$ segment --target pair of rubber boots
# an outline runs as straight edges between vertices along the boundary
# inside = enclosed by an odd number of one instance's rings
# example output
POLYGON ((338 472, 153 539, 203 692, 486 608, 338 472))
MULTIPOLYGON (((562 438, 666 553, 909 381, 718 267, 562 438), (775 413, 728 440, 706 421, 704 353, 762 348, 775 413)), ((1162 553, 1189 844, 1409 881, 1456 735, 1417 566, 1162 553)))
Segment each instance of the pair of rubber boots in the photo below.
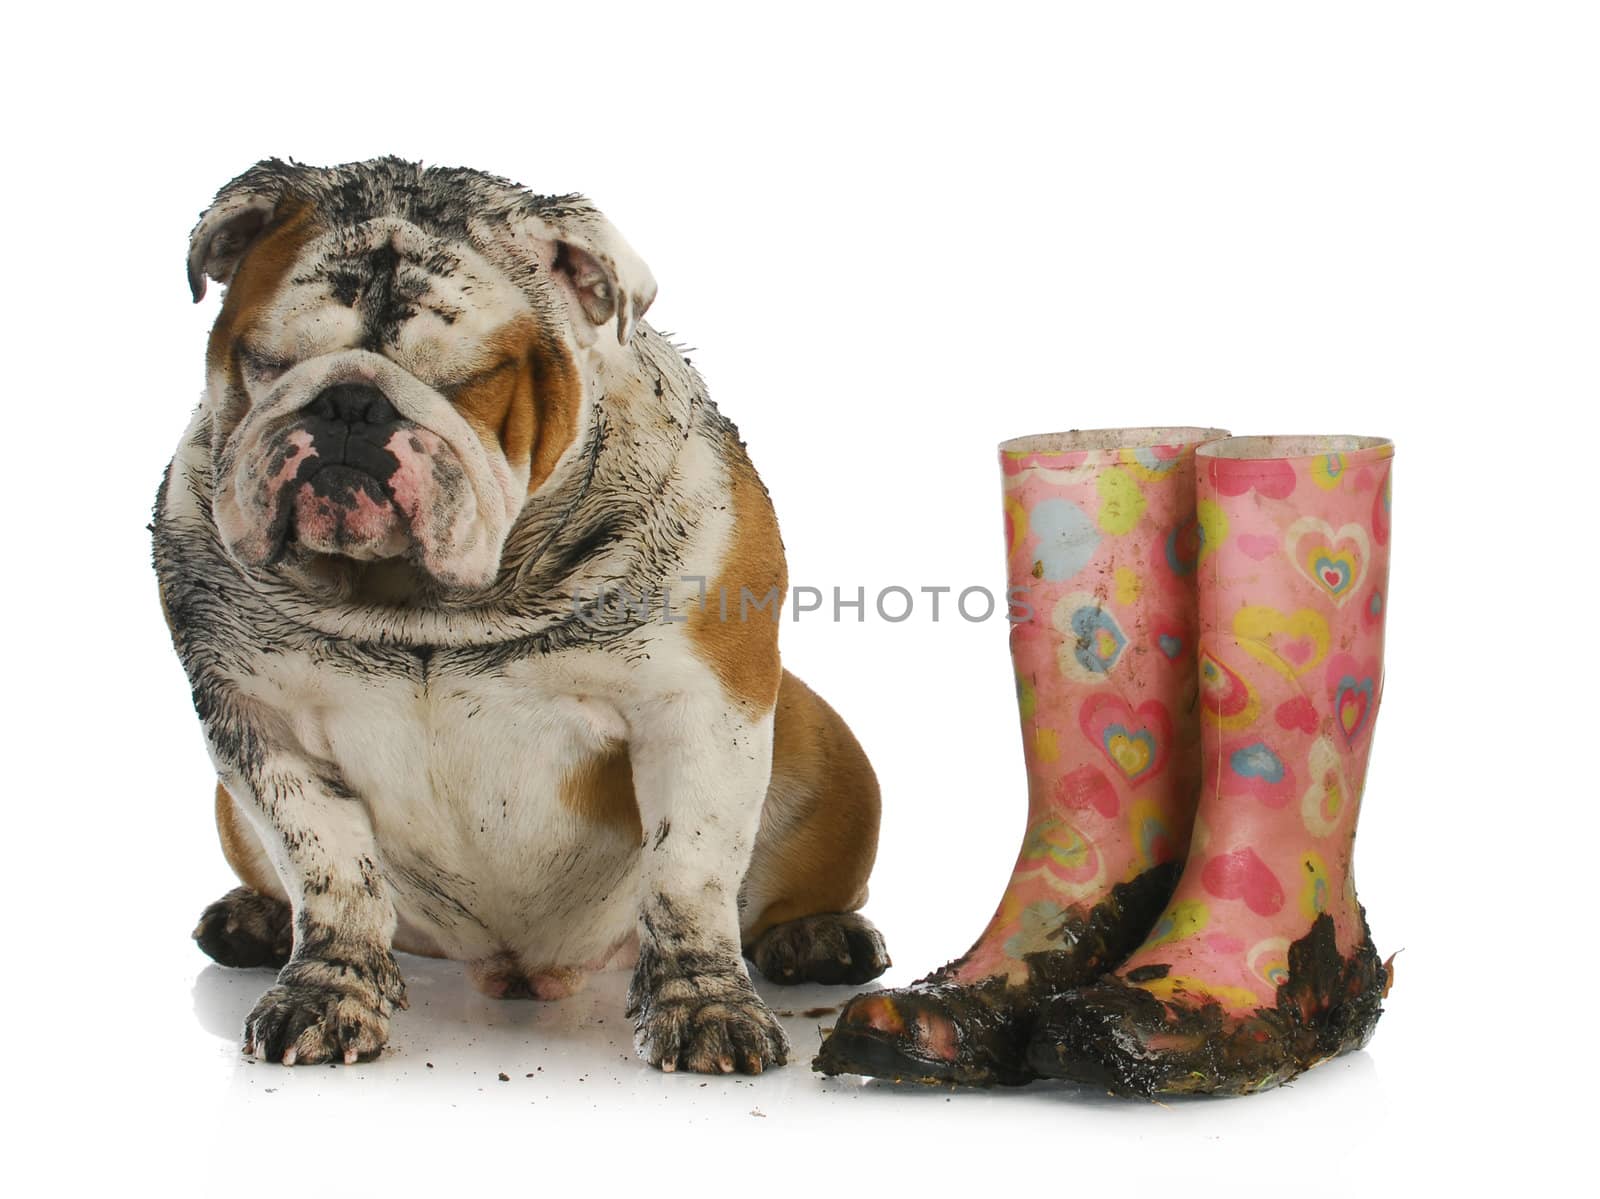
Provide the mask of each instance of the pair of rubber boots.
POLYGON ((845 1006, 814 1063, 820 1071, 992 1086, 1057 1076, 1131 1095, 1252 1092, 1282 1083, 1318 1062, 1367 1043, 1391 977, 1374 949, 1351 874, 1354 835, 1381 688, 1390 519, 1391 442, 1369 437, 1229 437, 1218 429, 1160 428, 1085 431, 1023 438, 1000 446, 1013 617, 1011 640, 1029 788, 1028 826, 1011 880, 989 925, 967 954, 907 988, 862 994, 845 1006))

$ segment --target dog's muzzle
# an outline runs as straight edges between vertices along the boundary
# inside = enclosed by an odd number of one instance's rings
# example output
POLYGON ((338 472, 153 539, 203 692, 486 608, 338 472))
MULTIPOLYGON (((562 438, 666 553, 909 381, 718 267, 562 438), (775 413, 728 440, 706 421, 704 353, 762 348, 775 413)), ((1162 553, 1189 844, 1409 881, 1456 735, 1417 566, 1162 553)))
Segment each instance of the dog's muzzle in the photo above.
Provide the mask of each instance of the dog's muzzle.
POLYGON ((218 449, 218 487, 212 504, 218 529, 234 558, 253 568, 277 563, 288 547, 365 561, 404 556, 449 587, 481 587, 494 578, 505 539, 526 492, 501 455, 493 455, 444 395, 378 354, 353 349, 309 360, 290 369, 227 436, 218 449))
POLYGON ((389 558, 405 552, 410 542, 408 523, 396 504, 396 486, 402 486, 402 457, 416 440, 413 426, 402 418, 380 387, 363 383, 338 383, 321 390, 282 433, 276 461, 269 473, 267 502, 280 516, 284 540, 295 540, 307 550, 359 559, 389 558))
POLYGON ((322 390, 306 408, 297 428, 309 436, 309 452, 297 457, 300 465, 292 481, 293 533, 307 549, 359 558, 390 557, 405 551, 408 539, 393 498, 401 467, 399 453, 407 425, 382 390, 370 384, 340 383, 322 390))

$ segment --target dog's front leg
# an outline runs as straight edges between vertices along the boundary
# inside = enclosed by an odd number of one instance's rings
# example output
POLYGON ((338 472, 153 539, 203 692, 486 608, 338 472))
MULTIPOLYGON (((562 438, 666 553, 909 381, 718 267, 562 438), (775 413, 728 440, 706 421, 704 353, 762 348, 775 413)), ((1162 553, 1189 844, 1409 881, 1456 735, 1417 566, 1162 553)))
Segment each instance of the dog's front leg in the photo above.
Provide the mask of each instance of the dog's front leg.
POLYGON ((771 767, 772 713, 755 720, 722 703, 680 695, 643 705, 628 714, 634 781, 645 838, 643 880, 639 917, 640 954, 628 1000, 640 1055, 664 1070, 756 1073, 787 1060, 788 1044, 781 1026, 753 989, 741 954, 737 894, 749 863, 771 767))
POLYGON ((290 898, 295 918, 291 958, 248 1017, 244 1034, 244 1051, 288 1065, 340 1061, 348 1064, 378 1055, 387 1040, 389 1015, 404 1004, 404 987, 391 949, 396 916, 379 869, 373 832, 367 810, 324 763, 314 766, 291 753, 269 751, 256 767, 224 779, 231 794, 243 800, 290 898))

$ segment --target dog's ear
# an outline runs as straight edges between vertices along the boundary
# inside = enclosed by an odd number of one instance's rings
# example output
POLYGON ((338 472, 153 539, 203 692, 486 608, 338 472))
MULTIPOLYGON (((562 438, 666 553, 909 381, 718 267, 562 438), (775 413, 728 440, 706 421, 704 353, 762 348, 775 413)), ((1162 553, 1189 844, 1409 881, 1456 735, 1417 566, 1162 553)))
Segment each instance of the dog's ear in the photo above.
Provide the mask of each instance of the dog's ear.
POLYGON ((278 203, 274 197, 257 193, 245 193, 221 197, 203 214, 191 235, 187 263, 188 282, 194 302, 198 303, 206 294, 207 277, 225 285, 231 278, 246 250, 271 220, 278 203))
POLYGON ((618 342, 626 347, 638 323, 656 296, 656 283, 647 265, 630 247, 613 225, 582 196, 566 196, 538 203, 521 215, 517 236, 530 243, 538 259, 567 293, 569 301, 596 327, 614 320, 618 342))
POLYGON ((198 303, 206 293, 207 277, 225 285, 231 280, 246 250, 265 230, 305 169, 292 161, 268 159, 257 163, 222 187, 191 233, 187 263, 188 282, 194 301, 198 303))

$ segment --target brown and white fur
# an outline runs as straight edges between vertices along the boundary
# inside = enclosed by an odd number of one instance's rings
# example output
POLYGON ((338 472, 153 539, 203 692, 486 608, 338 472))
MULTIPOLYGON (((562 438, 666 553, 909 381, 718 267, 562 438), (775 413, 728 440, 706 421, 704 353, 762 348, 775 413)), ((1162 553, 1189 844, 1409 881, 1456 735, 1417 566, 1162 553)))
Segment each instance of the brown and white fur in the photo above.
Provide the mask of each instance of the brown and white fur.
POLYGON ((879 797, 871 767, 843 720, 780 664, 772 596, 785 590, 784 554, 772 507, 736 433, 678 351, 641 319, 656 290, 647 268, 586 199, 538 197, 494 176, 385 159, 325 169, 268 160, 226 185, 194 231, 188 270, 197 301, 210 278, 228 287, 208 345, 206 390, 158 495, 153 541, 163 605, 219 777, 215 812, 224 852, 243 885, 206 909, 195 938, 223 964, 282 966, 246 1022, 245 1050, 286 1064, 366 1059, 380 1051, 405 992, 393 950, 462 959, 479 988, 498 996, 557 998, 638 939, 630 1002, 640 1055, 664 1069, 755 1072, 786 1060, 786 1037, 749 982, 744 955, 777 981, 865 982, 888 965, 878 932, 859 914, 876 848, 879 797))

